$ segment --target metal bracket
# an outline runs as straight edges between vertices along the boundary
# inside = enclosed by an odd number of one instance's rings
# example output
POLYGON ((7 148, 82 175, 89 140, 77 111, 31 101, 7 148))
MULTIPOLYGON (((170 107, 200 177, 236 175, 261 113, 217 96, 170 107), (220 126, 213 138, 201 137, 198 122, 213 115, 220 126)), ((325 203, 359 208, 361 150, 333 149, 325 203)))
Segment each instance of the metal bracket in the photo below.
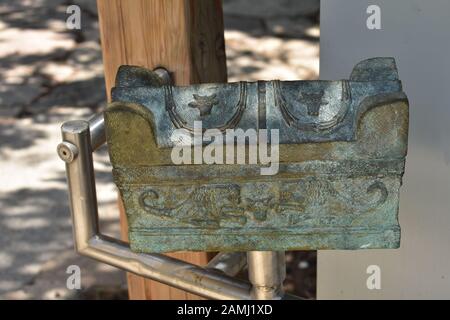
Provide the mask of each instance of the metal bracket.
MULTIPOLYGON (((139 254, 131 251, 127 243, 101 234, 98 223, 98 211, 92 154, 97 149, 106 142, 104 121, 103 114, 97 114, 88 121, 78 120, 65 122, 61 128, 63 142, 58 145, 57 150, 59 156, 66 164, 66 168, 75 245, 75 249, 81 254, 138 275, 164 283, 207 298, 218 299, 290 299, 297 298, 290 295, 285 295, 282 288, 285 275, 285 267, 284 252, 260 251, 247 252, 250 283, 239 279, 233 278, 246 264, 244 253, 219 253, 205 268, 160 254, 139 254)), ((166 82, 169 78, 165 72, 160 72, 162 81, 166 82)))

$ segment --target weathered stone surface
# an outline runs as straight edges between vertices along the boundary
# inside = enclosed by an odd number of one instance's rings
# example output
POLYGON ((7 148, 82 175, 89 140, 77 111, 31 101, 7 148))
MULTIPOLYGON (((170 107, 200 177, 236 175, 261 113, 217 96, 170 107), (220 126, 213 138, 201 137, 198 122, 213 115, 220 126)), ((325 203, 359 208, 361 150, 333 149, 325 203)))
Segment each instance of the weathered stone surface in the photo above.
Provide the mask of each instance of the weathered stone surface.
POLYGON ((70 3, 72 3, 78 5, 79 5, 82 11, 85 10, 89 12, 89 14, 94 15, 98 14, 97 13, 97 5, 96 1, 88 0, 75 0, 70 3))
POLYGON ((285 16, 289 17, 300 16, 307 16, 315 14, 320 10, 320 0, 280 0, 276 1, 270 0, 225 0, 223 3, 223 9, 225 14, 268 18, 269 17, 276 17, 285 16))
POLYGON ((319 28, 316 16, 290 15, 296 10, 300 10, 300 6, 307 5, 302 1, 295 1, 287 2, 286 7, 280 6, 280 1, 259 1, 250 8, 250 4, 257 1, 235 0, 233 1, 225 1, 224 21, 228 75, 228 81, 251 80, 265 80, 278 79, 283 80, 314 79, 318 78, 319 68, 317 57, 319 52, 318 47, 319 28))
MULTIPOLYGON (((74 119, 86 119, 92 115, 92 110, 87 108, 65 108, 59 107, 48 109, 43 113, 20 119, 0 117, 0 171, 2 175, 0 182, 0 209, 1 215, 0 238, 0 299, 16 299, 21 297, 33 299, 47 299, 58 298, 57 293, 66 292, 58 297, 65 298, 67 293, 66 284, 67 277, 66 270, 69 265, 76 264, 82 268, 83 288, 101 281, 106 284, 117 283, 123 271, 106 267, 91 260, 81 258, 73 251, 73 240, 69 206, 67 198, 67 185, 64 165, 55 154, 55 147, 61 140, 60 126, 62 122, 74 119), (105 281, 105 276, 111 280, 105 281)), ((117 196, 116 189, 111 176, 111 165, 105 148, 94 154, 94 163, 96 170, 96 183, 102 228, 107 233, 117 238, 120 234, 118 219, 117 196)))
MULTIPOLYGON (((390 58, 374 58, 362 62, 355 66, 349 80, 333 81, 305 81, 299 82, 261 81, 254 83, 205 84, 186 87, 161 86, 157 83, 136 87, 129 81, 118 81, 112 93, 114 103, 109 106, 105 114, 108 143, 115 181, 121 191, 128 217, 131 246, 137 252, 159 252, 185 250, 213 251, 226 250, 354 249, 365 248, 395 248, 399 246, 400 230, 397 219, 399 190, 407 147, 408 105, 399 80, 394 60, 390 58), (184 129, 187 135, 192 134, 194 121, 203 121, 203 129, 217 129, 223 133, 228 129, 278 129, 280 134, 279 170, 274 176, 261 176, 261 165, 190 164, 174 165, 171 158, 171 148, 175 145, 172 134, 177 129, 184 129)), ((128 69, 121 68, 119 78, 128 69)), ((188 139, 189 148, 194 144, 188 139)))
MULTIPOLYGON (((60 101, 51 102, 52 97, 61 90, 61 86, 70 90, 70 83, 103 77, 103 68, 101 58, 101 49, 98 41, 99 35, 96 14, 96 1, 75 1, 70 4, 79 4, 82 10, 82 29, 78 31, 68 31, 65 22, 68 16, 65 11, 68 5, 66 1, 60 0, 46 0, 44 1, 15 1, 7 4, 3 2, 0 6, 2 17, 0 25, 0 72, 3 76, 0 80, 0 116, 14 117, 24 113, 28 114, 35 111, 43 112, 45 108, 56 106, 60 101)), ((90 106, 97 106, 105 100, 103 94, 102 99, 91 99, 87 101, 90 106)), ((76 98, 71 95, 72 105, 81 105, 73 102, 76 98)), ((92 96, 89 92, 81 95, 92 96)), ((64 102, 64 107, 70 104, 64 102)))
POLYGON ((236 30, 259 36, 265 34, 264 24, 264 20, 260 19, 260 18, 236 16, 232 15, 224 15, 224 24, 227 30, 236 30))
POLYGON ((242 80, 250 81, 278 79, 286 80, 311 79, 317 79, 319 71, 319 64, 317 58, 319 51, 318 45, 313 44, 309 41, 301 39, 291 39, 285 40, 272 36, 263 36, 258 38, 240 31, 228 31, 225 33, 228 73, 228 77, 230 82, 242 80), (245 73, 245 77, 241 76, 245 73))
MULTIPOLYGON (((95 284, 108 286, 125 284, 124 275, 120 270, 106 267, 86 258, 82 258, 74 252, 67 194, 67 187, 64 167, 55 155, 55 147, 61 140, 60 126, 62 122, 74 119, 85 119, 92 115, 93 110, 106 103, 101 52, 98 41, 99 34, 95 12, 82 8, 82 37, 66 28, 66 9, 69 4, 77 4, 78 0, 13 0, 15 1, 0 1, 0 173, 0 210, 1 214, 0 237, 0 299, 58 299, 73 298, 75 292, 66 288, 67 266, 73 264, 81 266, 83 289, 95 284)), ((108 156, 105 149, 94 155, 96 170, 100 212, 104 229, 114 237, 119 238, 119 228, 115 186, 112 181, 108 156)), ((96 1, 89 0, 85 3, 90 7, 95 8, 96 1)))
POLYGON ((15 116, 25 106, 30 104, 48 89, 44 88, 48 83, 48 79, 38 75, 39 64, 47 58, 51 59, 59 56, 62 51, 73 49, 75 42, 66 35, 56 34, 51 31, 45 30, 23 30, 10 28, 0 32, 0 58, 2 62, 0 65, 0 72, 2 76, 0 83, 0 114, 4 116, 15 116), (16 40, 20 37, 20 41, 16 40))
MULTIPOLYGON (((8 300, 55 300, 78 299, 126 299, 128 295, 125 290, 125 274, 117 269, 89 258, 81 256, 73 250, 64 250, 58 253, 58 258, 44 262, 42 267, 36 266, 36 270, 40 274, 21 287, 3 294, 0 293, 0 298, 8 300), (69 289, 66 284, 68 274, 66 269, 70 266, 79 266, 81 275, 81 288, 78 290, 69 289), (121 296, 116 295, 121 292, 121 296), (100 288, 97 287, 101 284, 100 288)), ((28 270, 30 273, 34 270, 28 270)))
POLYGON ((46 95, 37 101, 29 107, 29 111, 37 114, 54 107, 88 107, 92 109, 95 109, 105 101, 106 97, 104 79, 100 77, 96 78, 90 78, 86 80, 75 81, 59 85, 55 87, 46 95))
POLYGON ((28 105, 31 103, 45 91, 42 87, 41 79, 34 78, 35 81, 29 81, 32 79, 28 79, 25 83, 14 84, 10 84, 6 83, 0 84, 0 116, 5 117, 15 117, 20 111, 24 105, 28 105))
POLYGON ((278 36, 287 37, 292 37, 301 38, 306 36, 316 38, 318 37, 317 31, 315 29, 315 23, 309 19, 305 18, 297 18, 293 19, 285 18, 273 18, 271 19, 266 19, 266 26, 270 33, 278 36))

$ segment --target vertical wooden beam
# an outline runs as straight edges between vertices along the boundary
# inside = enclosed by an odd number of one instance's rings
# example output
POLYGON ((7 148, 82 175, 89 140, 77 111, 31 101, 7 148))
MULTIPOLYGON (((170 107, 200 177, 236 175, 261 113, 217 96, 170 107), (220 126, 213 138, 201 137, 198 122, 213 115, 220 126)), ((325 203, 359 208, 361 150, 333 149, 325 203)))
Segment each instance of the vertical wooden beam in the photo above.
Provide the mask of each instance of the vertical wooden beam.
MULTIPOLYGON (((220 0, 97 0, 102 45, 106 84, 109 99, 118 67, 122 65, 137 65, 152 69, 161 66, 172 72, 175 84, 180 85, 207 82, 226 82, 227 79, 223 32, 223 14, 220 0)), ((132 274, 128 274, 129 295, 131 299, 193 299, 197 297, 177 289, 166 286, 154 281, 144 279, 132 274)), ((205 253, 179 252, 170 255, 200 265, 207 263, 209 256, 205 253)), ((127 240, 127 227, 123 207, 119 204, 121 208, 121 220, 122 238, 127 240)))

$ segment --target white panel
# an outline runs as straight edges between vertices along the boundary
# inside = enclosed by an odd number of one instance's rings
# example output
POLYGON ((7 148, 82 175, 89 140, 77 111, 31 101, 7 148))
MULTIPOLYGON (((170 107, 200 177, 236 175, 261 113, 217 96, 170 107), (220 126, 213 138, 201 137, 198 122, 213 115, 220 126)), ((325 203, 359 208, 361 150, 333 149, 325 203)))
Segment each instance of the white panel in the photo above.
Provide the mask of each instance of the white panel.
POLYGON ((406 164, 406 172, 400 198, 400 222, 402 229, 401 250, 320 251, 318 257, 318 299, 383 298, 387 299, 430 298, 450 298, 450 59, 450 0, 388 0, 384 1, 350 0, 321 0, 321 50, 320 79, 340 79, 348 77, 353 65, 366 58, 377 56, 392 56, 396 58, 400 77, 410 101, 410 122, 409 149, 406 164), (366 284, 366 268, 370 265, 379 265, 381 269, 381 290, 368 290, 366 284), (368 30, 366 26, 367 8, 371 3, 381 7, 381 30, 368 30))

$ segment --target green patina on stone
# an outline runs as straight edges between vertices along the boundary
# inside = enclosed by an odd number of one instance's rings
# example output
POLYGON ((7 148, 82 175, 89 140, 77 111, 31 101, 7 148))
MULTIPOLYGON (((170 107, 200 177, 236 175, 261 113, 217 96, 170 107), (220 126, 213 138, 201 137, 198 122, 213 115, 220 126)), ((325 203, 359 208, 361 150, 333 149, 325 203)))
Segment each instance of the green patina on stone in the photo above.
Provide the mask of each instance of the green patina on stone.
POLYGON ((113 100, 105 112, 106 132, 114 178, 123 199, 129 225, 129 237, 132 250, 137 252, 202 251, 238 251, 263 250, 399 248, 400 228, 398 221, 399 192, 407 148, 408 124, 408 103, 399 81, 394 58, 372 58, 356 65, 348 81, 267 81, 193 85, 181 87, 161 85, 155 74, 143 68, 124 66, 120 68, 112 94, 113 100), (280 143, 280 161, 278 174, 271 176, 260 175, 260 165, 209 164, 174 165, 170 156, 174 143, 171 138, 174 130, 182 128, 191 133, 195 121, 202 121, 204 129, 216 128, 223 132, 227 129, 279 129, 280 143))

